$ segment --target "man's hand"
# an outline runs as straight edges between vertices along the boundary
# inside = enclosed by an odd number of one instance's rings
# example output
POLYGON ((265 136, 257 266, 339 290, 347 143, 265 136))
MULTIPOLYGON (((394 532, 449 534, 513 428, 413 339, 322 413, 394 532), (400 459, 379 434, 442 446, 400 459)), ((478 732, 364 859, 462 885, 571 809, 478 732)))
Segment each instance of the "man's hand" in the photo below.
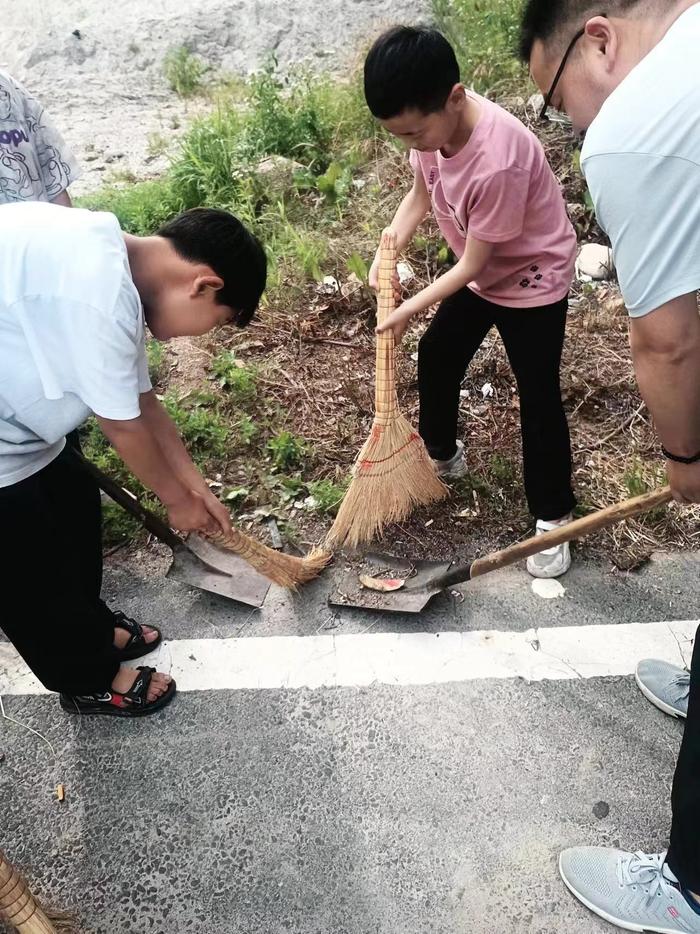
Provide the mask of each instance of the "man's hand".
POLYGON ((215 534, 220 531, 226 534, 231 531, 230 520, 225 509, 217 499, 210 494, 210 499, 193 490, 187 490, 178 500, 165 504, 168 512, 168 519, 171 526, 181 532, 188 532, 197 531, 209 534, 215 534), (225 514, 225 518, 221 514, 221 510, 225 514), (219 513, 215 517, 214 512, 219 513))
POLYGON ((673 461, 667 461, 667 471, 668 479, 676 501, 685 504, 700 503, 700 462, 688 465, 677 463, 673 461))
POLYGON ((381 334, 391 330, 393 332, 395 341, 398 344, 401 340, 411 320, 415 313, 410 307, 408 303, 404 303, 387 317, 383 323, 377 326, 376 333, 381 334))

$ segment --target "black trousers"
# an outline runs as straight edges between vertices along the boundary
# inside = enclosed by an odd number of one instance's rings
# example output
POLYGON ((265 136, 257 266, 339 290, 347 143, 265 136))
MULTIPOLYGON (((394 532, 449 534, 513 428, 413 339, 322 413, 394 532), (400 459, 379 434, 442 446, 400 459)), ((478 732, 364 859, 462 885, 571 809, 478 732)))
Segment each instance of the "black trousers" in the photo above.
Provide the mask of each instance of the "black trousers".
POLYGON ((548 521, 559 519, 571 511, 576 502, 571 485, 572 462, 569 431, 561 397, 560 366, 565 333, 568 300, 536 308, 510 308, 492 304, 466 287, 443 301, 419 344, 418 369, 420 404, 419 431, 432 458, 446 460, 455 455, 460 386, 470 362, 491 328, 496 327, 503 341, 519 389, 525 489, 530 511, 536 518, 548 521))
POLYGON ((688 714, 673 784, 672 797, 673 814, 669 853, 667 859, 669 866, 684 888, 700 896, 700 627, 696 634, 691 669, 691 681, 688 714))
POLYGON ((0 627, 35 674, 47 689, 74 695, 108 690, 119 667, 117 653, 113 645, 114 625, 112 613, 100 599, 102 575, 101 511, 99 488, 73 457, 67 447, 62 454, 38 473, 14 485, 0 489, 0 578, 5 599, 0 610, 0 627))

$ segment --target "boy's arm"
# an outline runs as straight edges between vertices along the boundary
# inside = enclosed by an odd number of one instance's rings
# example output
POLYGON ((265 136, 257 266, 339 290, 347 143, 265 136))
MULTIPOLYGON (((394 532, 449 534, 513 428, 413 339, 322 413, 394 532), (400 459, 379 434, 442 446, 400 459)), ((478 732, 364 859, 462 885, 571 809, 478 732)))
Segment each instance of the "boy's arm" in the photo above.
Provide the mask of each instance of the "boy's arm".
POLYGON ((152 435, 157 441, 170 468, 186 488, 194 491, 203 498, 207 509, 225 532, 230 532, 231 526, 230 513, 226 508, 210 490, 204 478, 192 460, 183 442, 176 425, 153 390, 140 395, 141 412, 152 435))
POLYGON ((443 300, 458 291, 476 278, 486 265, 491 257, 495 245, 468 235, 464 253, 454 267, 427 287, 399 306, 377 329, 377 334, 392 329, 397 342, 401 339, 412 317, 434 304, 443 300))
MULTIPOLYGON (((417 169, 415 174, 413 187, 403 199, 391 223, 390 228, 397 235, 397 252, 401 252, 410 242, 417 228, 424 219, 431 207, 430 197, 421 171, 417 169)), ((369 274, 369 286, 378 291, 379 250, 378 249, 369 274)))
MULTIPOLYGON (((171 464, 147 415, 143 414, 136 418, 127 420, 108 419, 97 415, 100 427, 121 458, 142 483, 153 491, 167 508, 170 525, 182 531, 193 531, 197 530, 209 532, 230 531, 230 520, 226 511, 225 518, 213 514, 209 490, 207 498, 203 495, 201 487, 197 488, 187 482, 183 473, 171 464)), ((221 511, 225 509, 216 501, 221 511)))

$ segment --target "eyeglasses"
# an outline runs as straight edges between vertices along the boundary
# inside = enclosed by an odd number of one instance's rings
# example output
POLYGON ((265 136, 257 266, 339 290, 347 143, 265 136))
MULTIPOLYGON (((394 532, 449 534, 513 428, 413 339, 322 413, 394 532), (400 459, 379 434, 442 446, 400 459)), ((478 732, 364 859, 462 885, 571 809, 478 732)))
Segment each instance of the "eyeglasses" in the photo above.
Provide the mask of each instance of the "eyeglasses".
POLYGON ((543 105, 539 117, 540 122, 547 120, 547 112, 551 104, 552 99, 568 60, 577 42, 582 38, 586 31, 586 27, 582 27, 575 35, 568 46, 553 80, 552 84, 547 94, 544 99, 543 105))

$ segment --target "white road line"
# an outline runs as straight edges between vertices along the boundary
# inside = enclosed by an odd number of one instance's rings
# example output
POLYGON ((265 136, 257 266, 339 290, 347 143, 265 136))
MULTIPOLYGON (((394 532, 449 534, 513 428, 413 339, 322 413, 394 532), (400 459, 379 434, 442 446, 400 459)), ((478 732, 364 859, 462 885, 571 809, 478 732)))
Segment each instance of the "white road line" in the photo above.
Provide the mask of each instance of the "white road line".
MULTIPOLYGON (((176 640, 166 643, 145 661, 173 674, 181 691, 262 689, 267 690, 370 685, 376 683, 405 686, 487 679, 561 680, 633 674, 638 661, 646 657, 662 658, 676 664, 689 664, 693 639, 700 621, 673 621, 652 623, 543 628, 522 633, 498 631, 423 633, 398 633, 288 637, 176 640)), ((0 694, 18 695, 47 693, 8 643, 0 643, 0 694)))

